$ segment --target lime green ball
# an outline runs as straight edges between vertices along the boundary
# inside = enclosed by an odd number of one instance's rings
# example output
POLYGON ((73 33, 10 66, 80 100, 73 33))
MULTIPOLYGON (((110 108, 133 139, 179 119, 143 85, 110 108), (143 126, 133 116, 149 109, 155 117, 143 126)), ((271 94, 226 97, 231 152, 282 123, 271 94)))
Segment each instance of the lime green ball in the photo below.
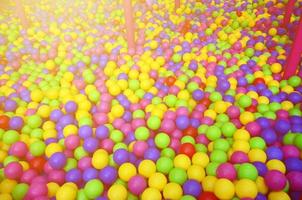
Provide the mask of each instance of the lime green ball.
POLYGON ((294 144, 295 139, 296 135, 297 134, 292 133, 288 133, 286 134, 285 134, 283 138, 283 142, 285 145, 289 145, 294 144))
POLYGON ((29 187, 28 185, 24 183, 19 183, 21 184, 17 184, 12 191, 12 195, 13 199, 18 200, 19 200, 23 199, 27 192, 29 187))
POLYGON ((222 100, 222 95, 218 92, 214 91, 216 92, 212 92, 209 97, 209 99, 213 102, 219 101, 222 100))
POLYGON ((182 58, 180 54, 174 54, 172 57, 172 61, 175 63, 179 63, 180 62, 182 58))
POLYGON ((144 127, 140 127, 136 129, 135 132, 135 138, 138 140, 142 140, 144 141, 148 139, 150 135, 150 132, 148 128, 144 127))
POLYGON ((300 85, 301 83, 301 78, 298 76, 293 76, 288 79, 288 84, 293 87, 296 87, 300 85))
POLYGON ((232 137, 235 132, 237 129, 237 128, 234 124, 230 122, 227 122, 223 124, 221 128, 222 132, 223 135, 228 138, 232 137))
POLYGON ((155 130, 159 129, 160 125, 161 125, 161 121, 159 117, 155 116, 150 116, 148 120, 147 121, 147 125, 150 129, 155 130))
POLYGON ((27 122, 27 123, 32 129, 40 127, 42 124, 42 119, 37 115, 32 115, 28 117, 27 122))
POLYGON ((243 108, 245 108, 251 106, 252 102, 252 100, 249 96, 245 95, 242 95, 238 100, 238 104, 243 108))
POLYGON ((101 96, 99 92, 97 90, 93 90, 88 94, 88 98, 93 102, 96 103, 100 100, 100 96, 101 96))
POLYGON ((163 149, 167 147, 168 147, 168 146, 170 143, 170 139, 169 135, 168 135, 165 133, 160 133, 156 135, 154 140, 157 147, 163 149))
POLYGON ((177 97, 174 95, 168 94, 170 95, 168 95, 164 98, 164 102, 168 105, 166 106, 173 107, 175 106, 177 101, 177 97))
POLYGON ((254 149, 260 149, 264 150, 266 148, 266 144, 264 140, 265 139, 263 139, 260 137, 254 137, 250 139, 249 143, 251 148, 254 149))
POLYGON ((240 164, 238 171, 238 178, 241 179, 249 179, 254 181, 256 180, 258 176, 258 172, 255 166, 249 163, 245 163, 241 165, 240 164))
POLYGON ((225 152, 221 150, 215 150, 211 153, 210 158, 210 159, 212 162, 221 163, 226 162, 228 159, 226 152, 225 152))
POLYGON ((167 157, 173 159, 174 158, 176 153, 175 152, 173 149, 168 147, 168 148, 163 149, 161 152, 161 157, 167 157))
POLYGON ((180 200, 196 200, 196 198, 190 195, 186 195, 182 196, 180 200))
POLYGON ((20 136, 18 132, 14 130, 9 130, 7 131, 3 134, 2 141, 6 144, 10 145, 18 141, 20 136))
POLYGON ((206 167, 206 174, 210 176, 216 176, 216 172, 218 167, 220 164, 221 163, 214 162, 210 162, 206 167))
POLYGON ((248 57, 252 57, 254 54, 254 49, 252 48, 247 48, 245 51, 245 55, 248 57))
POLYGON ((215 126, 213 126, 209 127, 206 131, 206 135, 209 140, 214 141, 219 138, 221 137, 221 132, 220 128, 219 128, 215 126))
POLYGON ((102 182, 97 179, 92 179, 94 180, 91 180, 85 184, 84 191, 86 196, 91 199, 94 199, 101 195, 103 192, 104 187, 102 182))
POLYGON ((77 163, 76 159, 70 158, 69 159, 68 157, 67 162, 64 168, 65 171, 70 171, 68 170, 75 169, 77 167, 77 163))
POLYGON ((144 118, 145 116, 145 112, 142 110, 137 110, 133 112, 133 118, 137 119, 138 118, 144 118))
POLYGON ((214 150, 220 150, 225 151, 225 152, 229 150, 230 146, 229 142, 225 139, 220 138, 220 139, 215 140, 213 146, 214 150))
POLYGON ((124 134, 120 131, 118 130, 115 130, 111 131, 110 135, 110 139, 116 143, 122 142, 124 138, 124 134))
POLYGON ((203 144, 196 144, 195 147, 196 152, 205 152, 205 154, 208 150, 207 147, 203 144))
POLYGON ((31 144, 29 149, 31 154, 34 156, 39 156, 43 155, 46 147, 45 143, 39 140, 37 141, 36 141, 31 144))
POLYGON ((166 157, 162 157, 158 159, 156 163, 156 167, 158 172, 160 172, 164 174, 168 174, 173 167, 173 162, 171 158, 166 157))
POLYGON ((185 170, 181 168, 176 168, 178 167, 171 169, 169 173, 169 181, 172 182, 177 183, 182 185, 187 179, 187 174, 185 170))
POLYGON ((129 88, 134 91, 140 88, 140 84, 138 80, 129 80, 128 85, 129 88))
POLYGON ((297 146, 301 151, 302 149, 302 135, 301 134, 297 134, 294 140, 294 145, 297 146))

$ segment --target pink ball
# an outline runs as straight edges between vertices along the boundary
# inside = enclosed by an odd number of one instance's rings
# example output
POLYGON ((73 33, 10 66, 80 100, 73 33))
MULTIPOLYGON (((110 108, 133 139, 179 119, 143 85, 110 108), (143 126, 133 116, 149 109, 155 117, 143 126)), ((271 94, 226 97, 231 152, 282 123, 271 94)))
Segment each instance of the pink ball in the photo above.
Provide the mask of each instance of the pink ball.
POLYGON ((236 170, 232 164, 228 163, 224 163, 220 165, 219 166, 216 171, 217 177, 220 178, 224 178, 228 179, 232 181, 235 180, 237 175, 236 170))
POLYGON ((69 135, 64 141, 65 147, 70 150, 74 150, 76 148, 80 145, 80 137, 75 135, 69 135))
POLYGON ((245 153, 240 151, 238 151, 234 152, 231 156, 231 160, 230 158, 231 163, 237 164, 242 163, 249 162, 249 158, 248 157, 245 153))
POLYGON ((269 189, 273 190, 274 191, 282 190, 286 185, 287 179, 284 174, 277 170, 272 170, 267 172, 264 178, 265 180, 265 182, 269 189))
POLYGON ((254 136, 259 136, 261 133, 261 126, 256 122, 251 122, 246 125, 246 130, 252 135, 250 136, 256 137, 254 136))
POLYGON ((292 145, 285 145, 283 146, 282 147, 282 151, 285 159, 290 158, 299 158, 300 154, 300 152, 298 148, 296 146, 292 145))
POLYGON ((25 143, 20 141, 19 141, 15 143, 10 147, 10 154, 11 154, 20 158, 26 156, 26 154, 28 150, 28 149, 25 143))
POLYGON ((65 181, 65 174, 63 170, 52 170, 48 175, 48 181, 51 182, 55 182, 59 184, 63 184, 65 181))
POLYGON ((143 156, 145 152, 148 148, 148 144, 144 141, 139 141, 135 142, 135 143, 133 147, 133 151, 135 155, 139 157, 143 157, 143 156))
POLYGON ((31 186, 29 188, 27 195, 31 197, 43 196, 47 195, 48 191, 48 189, 45 183, 33 183, 35 184, 31 184, 31 186))
POLYGON ((28 170, 23 173, 21 178, 20 181, 25 183, 30 184, 33 179, 38 175, 36 171, 32 169, 30 169, 28 170))
POLYGON ((294 171, 287 173, 287 177, 289 181, 290 188, 293 192, 294 191, 302 192, 302 172, 294 171))
POLYGON ((230 106, 227 110, 227 112, 228 116, 232 119, 237 118, 240 116, 240 109, 238 107, 234 106, 230 106))
POLYGON ((101 148, 105 149, 107 152, 112 152, 114 146, 114 142, 109 138, 102 140, 101 143, 101 148))
POLYGON ((85 157, 81 158, 78 162, 78 168, 83 171, 84 170, 91 167, 91 158, 89 157, 85 157))
POLYGON ((146 180, 141 176, 139 175, 135 175, 137 176, 134 176, 129 180, 128 184, 128 188, 132 194, 138 195, 142 193, 147 186, 146 180))
POLYGON ((17 162, 12 162, 8 164, 4 169, 4 173, 7 178, 12 179, 18 179, 22 176, 23 172, 23 169, 21 164, 17 162))
POLYGON ((169 119, 164 119, 161 124, 161 129, 163 132, 170 133, 174 130, 175 130, 175 124, 173 120, 169 119))

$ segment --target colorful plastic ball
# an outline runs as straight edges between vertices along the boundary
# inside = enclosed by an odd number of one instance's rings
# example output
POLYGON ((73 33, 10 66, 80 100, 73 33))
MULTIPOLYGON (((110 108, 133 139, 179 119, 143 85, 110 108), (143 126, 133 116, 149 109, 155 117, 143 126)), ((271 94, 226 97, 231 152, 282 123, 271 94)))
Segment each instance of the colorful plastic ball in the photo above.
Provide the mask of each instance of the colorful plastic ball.
POLYGON ((28 150, 27 145, 23 142, 20 141, 15 143, 10 147, 9 153, 13 155, 21 158, 25 156, 28 150))
POLYGON ((115 184, 111 186, 108 191, 108 195, 107 193, 109 199, 112 200, 123 200, 127 199, 127 194, 128 194, 127 190, 123 185, 119 184, 115 184))
POLYGON ((193 155, 192 159, 192 163, 196 165, 199 165, 203 167, 206 167, 209 162, 209 158, 207 154, 203 152, 197 152, 193 155))
POLYGON ((191 165, 187 170, 187 174, 189 179, 193 179, 199 181, 199 182, 203 180, 206 174, 204 168, 202 166, 196 165, 191 165))
POLYGON ((92 162, 91 162, 93 167, 97 169, 102 169, 106 166, 108 165, 109 160, 107 151, 104 150, 104 149, 100 149, 96 151, 95 151, 92 157, 92 162))
POLYGON ((144 160, 141 162, 140 163, 138 167, 138 173, 143 176, 147 178, 148 178, 153 174, 156 172, 156 166, 154 162, 150 160, 144 160))
POLYGON ((165 199, 169 199, 174 200, 180 199, 183 194, 183 190, 182 190, 181 186, 176 183, 169 183, 164 187, 163 192, 163 196, 165 199))
POLYGON ((64 185, 59 188, 56 194, 56 199, 60 200, 69 199, 76 199, 77 195, 77 189, 76 185, 72 185, 69 183, 65 183, 64 185))
POLYGON ((167 147, 168 147, 168 146, 170 143, 170 139, 169 135, 168 135, 165 133, 160 133, 156 135, 154 139, 155 144, 158 148, 163 149, 167 147))
POLYGON ((59 152, 53 154, 52 155, 49 159, 48 162, 50 166, 54 169, 60 169, 64 167, 66 163, 67 160, 65 155, 63 153, 59 152))
POLYGON ((252 100, 249 96, 245 95, 241 95, 243 96, 240 96, 238 100, 238 104, 243 108, 247 108, 248 107, 252 104, 252 100))
POLYGON ((144 200, 160 200, 162 199, 162 195, 161 195, 160 191, 154 188, 147 188, 142 194, 141 199, 144 200))
POLYGON ((12 162, 7 165, 6 165, 4 169, 4 173, 5 177, 9 178, 10 179, 18 179, 22 176, 23 170, 22 165, 18 162, 12 162))
POLYGON ((106 167, 102 169, 99 173, 99 177, 105 185, 106 184, 112 184, 117 178, 117 171, 114 167, 108 166, 106 166, 106 167))
POLYGON ((127 150, 123 149, 119 149, 115 151, 113 155, 113 159, 116 164, 120 165, 126 162, 128 162, 129 158, 129 152, 127 150))
POLYGON ((230 180, 226 179, 219 179, 215 182, 214 189, 214 194, 220 199, 224 200, 228 199, 232 199, 235 193, 235 189, 234 185, 230 180))
POLYGON ((13 199, 20 200, 22 200, 25 196, 29 188, 29 185, 28 185, 24 183, 20 183, 16 185, 12 191, 12 195, 13 199))
POLYGON ((80 170, 76 169, 72 169, 67 172, 65 177, 66 181, 75 183, 79 183, 81 181, 82 175, 80 170))
POLYGON ((286 193, 282 191, 278 191, 274 192, 270 192, 268 195, 268 200, 276 200, 274 199, 283 200, 289 200, 291 199, 289 195, 286 193))
POLYGON ((177 183, 181 185, 187 180, 187 174, 185 170, 181 168, 174 168, 170 170, 169 175, 169 181, 172 182, 177 183))
POLYGON ((140 127, 136 129, 135 132, 135 136, 137 140, 146 140, 148 139, 150 134, 148 129, 145 127, 140 127))
POLYGON ((129 181, 131 177, 135 176, 137 172, 136 169, 136 168, 132 163, 126 162, 128 163, 124 163, 119 167, 118 172, 118 174, 121 179, 125 181, 129 181))
POLYGON ((290 188, 293 191, 297 191, 301 192, 302 190, 302 172, 294 171, 290 172, 286 175, 286 176, 289 182, 290 188))
POLYGON ((147 126, 152 130, 156 130, 160 128, 161 122, 160 118, 156 116, 150 116, 148 120, 147 121, 147 126))
POLYGON ((216 171, 216 174, 218 178, 225 178, 232 181, 236 179, 237 173, 235 168, 232 164, 228 163, 224 163, 220 164, 216 171))
POLYGON ((168 174, 173 167, 173 162, 170 158, 166 157, 162 157, 158 159, 156 163, 157 172, 158 171, 162 173, 167 174, 168 174))
POLYGON ((243 198, 249 198, 254 199, 257 195, 258 191, 256 183, 248 179, 242 179, 237 182, 236 181, 235 188, 235 192, 238 197, 242 199, 243 198))
POLYGON ((255 181, 258 176, 258 173, 256 167, 249 163, 243 163, 245 164, 241 164, 238 169, 238 178, 241 179, 249 179, 255 181))
POLYGON ((198 200, 218 200, 218 198, 211 192, 203 192, 199 195, 198 200))
POLYGON ((94 199, 102 194, 103 192, 104 187, 102 182, 97 179, 94 179, 89 181, 85 184, 84 189, 84 191, 86 196, 91 199, 94 199))
POLYGON ((156 173, 153 174, 149 177, 148 184, 150 187, 158 189, 160 191, 162 191, 166 184, 167 184, 167 180, 166 176, 161 173, 156 172, 156 173))
POLYGON ((180 130, 184 130, 189 127, 190 123, 189 118, 187 116, 183 115, 179 116, 176 118, 176 125, 180 130))
POLYGON ((128 188, 132 194, 138 195, 142 193, 145 189, 147 185, 146 180, 144 179, 145 178, 139 175, 138 175, 131 177, 128 183, 128 188))
POLYGON ((265 176, 265 182, 269 189, 275 191, 282 190, 285 186, 287 181, 286 176, 279 171, 275 170, 271 170, 267 172, 265 176))
POLYGON ((202 191, 202 190, 201 186, 199 182, 195 180, 190 180, 190 179, 186 181, 183 185, 183 193, 187 195, 191 195, 195 197, 199 196, 199 195, 202 191))
POLYGON ((9 126, 10 118, 8 116, 4 115, 0 115, 0 128, 6 130, 10 127, 9 126))
POLYGON ((277 147, 271 146, 272 147, 268 147, 266 150, 266 153, 269 160, 274 159, 282 160, 283 158, 283 153, 281 149, 277 147))
POLYGON ((208 128, 206 132, 206 135, 209 140, 214 141, 219 138, 221 137, 221 132, 220 128, 219 128, 215 126, 212 126, 208 128))

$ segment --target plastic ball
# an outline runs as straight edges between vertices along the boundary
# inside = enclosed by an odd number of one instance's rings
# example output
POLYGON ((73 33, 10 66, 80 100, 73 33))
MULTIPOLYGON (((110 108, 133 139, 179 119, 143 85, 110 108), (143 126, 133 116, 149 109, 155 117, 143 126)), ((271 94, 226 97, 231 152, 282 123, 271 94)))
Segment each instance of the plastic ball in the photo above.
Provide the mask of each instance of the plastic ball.
POLYGON ((141 198, 143 199, 141 200, 160 200, 162 199, 162 195, 161 195, 160 191, 154 188, 147 188, 142 194, 141 198))
POLYGON ((13 162, 9 163, 9 164, 5 166, 4 170, 4 174, 7 178, 12 179, 18 179, 22 176, 23 170, 22 165, 20 163, 16 162, 13 162))
POLYGON ((64 167, 66 163, 67 159, 66 161, 66 156, 62 153, 61 152, 57 152, 57 153, 52 154, 52 156, 50 157, 48 162, 50 166, 54 169, 60 169, 64 167))
POLYGON ((257 169, 251 164, 249 163, 245 163, 241 165, 240 164, 238 171, 238 178, 243 179, 249 179, 255 181, 258 175, 257 169))
POLYGON ((143 176, 147 178, 148 178, 156 172, 156 166, 154 162, 150 160, 144 160, 141 162, 140 163, 138 167, 138 173, 143 176))
POLYGON ((230 199, 234 196, 235 192, 235 188, 232 182, 227 179, 218 179, 215 184, 214 187, 214 194, 220 199, 230 199))
POLYGON ((237 182, 236 181, 235 187, 235 191, 236 195, 240 198, 249 198, 254 199, 257 195, 258 191, 256 183, 248 179, 242 179, 237 182))
POLYGON ((103 191, 104 187, 102 182, 96 179, 94 179, 89 181, 85 184, 84 189, 84 191, 86 196, 91 199, 94 199, 103 193, 103 191))
POLYGON ((147 121, 147 123, 148 127, 152 130, 156 130, 159 129, 161 122, 160 118, 156 116, 151 116, 147 121))
POLYGON ((181 199, 179 198, 183 195, 183 191, 181 187, 181 186, 176 183, 169 183, 164 187, 163 192, 163 196, 165 199, 169 199, 174 200, 181 199))
POLYGON ((220 164, 216 171, 217 177, 220 178, 225 178, 232 181, 236 179, 236 175, 237 176, 235 167, 232 164, 228 163, 223 163, 221 164, 220 164))
POLYGON ((267 184, 268 188, 274 191, 282 190, 285 186, 287 181, 286 176, 279 171, 275 170, 270 170, 272 171, 268 171, 265 176, 265 183, 267 184))
POLYGON ((56 199, 60 200, 69 199, 76 199, 77 193, 77 189, 76 185, 72 185, 69 183, 65 183, 64 185, 59 188, 56 194, 56 199))
POLYGON ((167 148, 170 143, 170 139, 169 135, 168 135, 165 133, 160 133, 156 135, 154 141, 157 147, 161 148, 162 149, 167 148))
POLYGON ((131 177, 135 176, 137 172, 136 169, 136 167, 132 164, 128 162, 127 163, 123 163, 119 168, 118 170, 118 174, 121 179, 125 181, 129 181, 131 177))
POLYGON ((138 195, 142 193, 145 189, 147 185, 146 181, 142 176, 138 175, 131 177, 128 183, 128 188, 132 194, 138 195))
POLYGON ((169 181, 172 182, 180 184, 183 184, 187 179, 187 174, 185 170, 181 168, 174 168, 170 170, 169 175, 169 181))
POLYGON ((103 150, 104 149, 100 149, 96 151, 95 151, 92 157, 92 166, 97 169, 101 169, 108 165, 109 159, 108 160, 108 155, 107 151, 103 150))
POLYGON ((107 193, 109 199, 112 200, 122 200, 127 199, 127 193, 128 193, 126 188, 123 185, 119 184, 115 184, 111 186, 108 191, 108 195, 107 193))
POLYGON ((190 195, 195 197, 199 196, 199 195, 202 191, 202 190, 201 186, 199 182, 195 180, 187 180, 183 185, 183 193, 187 195, 190 195))

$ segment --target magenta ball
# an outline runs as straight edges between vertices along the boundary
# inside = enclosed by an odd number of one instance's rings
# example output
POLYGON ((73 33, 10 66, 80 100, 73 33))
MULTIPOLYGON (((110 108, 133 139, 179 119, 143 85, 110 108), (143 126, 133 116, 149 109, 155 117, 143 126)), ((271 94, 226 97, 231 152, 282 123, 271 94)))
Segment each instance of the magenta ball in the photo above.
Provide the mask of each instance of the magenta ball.
POLYGON ((293 191, 302 192, 302 172, 294 171, 287 173, 287 177, 289 181, 290 189, 293 191))
POLYGON ((12 179, 18 179, 22 176, 23 170, 23 169, 21 164, 17 162, 12 162, 8 164, 4 169, 4 173, 7 178, 12 179))
POLYGON ((269 189, 275 191, 282 190, 286 185, 287 179, 285 175, 279 171, 275 170, 272 170, 267 172, 264 178, 265 180, 265 182, 269 189))
POLYGON ((231 163, 233 163, 237 164, 242 163, 249 162, 249 158, 248 157, 245 153, 240 151, 238 151, 234 152, 231 156, 231 163))
POLYGON ((228 163, 222 163, 224 164, 220 164, 216 171, 216 174, 218 178, 225 178, 231 180, 235 180, 236 178, 236 170, 232 164, 228 163))
POLYGON ((139 141, 135 142, 135 143, 133 147, 133 151, 136 156, 141 157, 143 156, 145 152, 148 148, 148 144, 144 141, 139 141))
POLYGON ((15 143, 10 147, 10 154, 11 154, 20 158, 26 156, 27 152, 27 147, 25 143, 20 141, 19 141, 15 143))
POLYGON ((138 175, 137 176, 133 176, 129 181, 128 184, 128 188, 132 194, 138 195, 142 193, 146 187, 147 185, 146 181, 142 176, 138 175))
POLYGON ((27 194, 31 197, 34 197, 47 195, 48 191, 48 189, 45 183, 34 183, 33 185, 32 183, 29 189, 27 194))

